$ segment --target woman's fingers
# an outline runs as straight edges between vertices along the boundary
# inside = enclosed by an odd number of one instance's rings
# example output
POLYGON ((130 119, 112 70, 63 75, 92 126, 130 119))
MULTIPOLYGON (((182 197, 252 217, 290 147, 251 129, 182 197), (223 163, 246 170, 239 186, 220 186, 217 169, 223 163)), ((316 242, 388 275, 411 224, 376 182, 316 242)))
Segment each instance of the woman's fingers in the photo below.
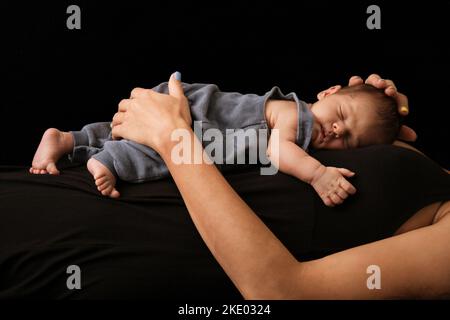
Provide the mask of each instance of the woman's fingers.
POLYGON ((385 94, 391 97, 395 97, 397 93, 397 89, 396 88, 392 86, 388 86, 385 90, 385 94))
POLYGON ((403 94, 398 92, 396 87, 393 81, 388 79, 380 79, 377 83, 376 87, 383 89, 384 87, 385 91, 385 94, 392 97, 396 100, 398 108, 398 112, 402 115, 404 116, 408 115, 409 111, 408 105, 408 101, 407 97, 403 94))
POLYGON ((121 124, 118 124, 113 126, 111 131, 112 135, 112 138, 115 140, 117 140, 123 137, 122 133, 123 129, 121 124))
POLYGON ((371 74, 365 81, 366 84, 369 84, 377 87, 379 86, 376 86, 380 84, 376 84, 379 82, 377 81, 381 79, 381 77, 377 74, 371 74))
POLYGON ((393 81, 388 79, 380 79, 379 81, 378 79, 379 86, 382 90, 384 87, 385 91, 386 96, 387 95, 395 98, 397 94, 398 94, 397 89, 393 81))
POLYGON ((365 83, 373 86, 380 89, 385 89, 386 94, 391 96, 395 96, 397 92, 397 89, 393 81, 388 79, 382 79, 379 75, 375 74, 371 74, 366 80, 365 83))
POLYGON ((408 101, 407 97, 405 95, 398 92, 397 92, 395 96, 394 97, 396 100, 399 107, 399 113, 404 116, 408 115, 409 112, 408 101))
POLYGON ((118 110, 119 112, 123 112, 127 111, 131 103, 131 99, 122 99, 119 103, 118 108, 119 106, 118 110))
POLYGON ((379 78, 378 80, 375 80, 370 83, 366 81, 366 83, 372 85, 377 88, 381 89, 385 89, 385 93, 388 88, 389 88, 390 91, 392 91, 396 92, 396 87, 393 85, 389 85, 389 82, 393 83, 392 82, 392 81, 387 79, 383 79, 379 78))
POLYGON ((371 85, 380 89, 385 89, 385 93, 390 96, 394 97, 397 93, 397 89, 393 81, 389 79, 382 79, 379 75, 375 74, 371 74, 366 80, 365 83, 371 85))
POLYGON ((393 81, 388 79, 383 79, 377 74, 371 74, 364 82, 359 76, 355 76, 351 77, 349 82, 349 86, 357 84, 366 83, 381 89, 385 89, 385 93, 388 95, 393 96, 397 93, 397 89, 393 81))
POLYGON ((131 91, 130 98, 132 99, 141 97, 148 96, 148 94, 153 90, 141 88, 140 87, 136 87, 131 91))
POLYGON ((386 90, 389 89, 393 89, 394 92, 397 92, 397 89, 393 81, 389 79, 380 79, 378 82, 384 83, 386 90))
POLYGON ((114 116, 111 125, 111 129, 112 139, 114 140, 118 140, 122 138, 122 129, 123 131, 122 125, 124 120, 125 114, 125 112, 120 112, 119 110, 114 116))
POLYGON ((363 79, 361 77, 357 76, 352 76, 349 80, 348 86, 351 86, 360 84, 364 83, 363 79))
POLYGON ((135 88, 131 91, 130 98, 120 101, 117 112, 114 116, 111 123, 113 139, 125 138, 140 143, 145 144, 156 149, 165 143, 160 141, 170 138, 167 132, 171 132, 175 127, 185 126, 180 119, 186 123, 191 124, 191 119, 188 100, 184 95, 182 84, 179 80, 179 74, 176 73, 171 76, 169 83, 169 95, 157 92, 151 89, 135 88))
POLYGON ((407 97, 403 94, 398 92, 396 87, 393 81, 388 79, 382 79, 379 75, 375 74, 371 74, 364 83, 369 84, 381 89, 385 89, 385 93, 389 96, 393 97, 396 101, 398 106, 398 111, 401 115, 406 116, 409 112, 408 101, 407 97))
POLYGON ((117 112, 113 117, 112 123, 112 127, 113 127, 122 123, 123 122, 124 112, 117 112))

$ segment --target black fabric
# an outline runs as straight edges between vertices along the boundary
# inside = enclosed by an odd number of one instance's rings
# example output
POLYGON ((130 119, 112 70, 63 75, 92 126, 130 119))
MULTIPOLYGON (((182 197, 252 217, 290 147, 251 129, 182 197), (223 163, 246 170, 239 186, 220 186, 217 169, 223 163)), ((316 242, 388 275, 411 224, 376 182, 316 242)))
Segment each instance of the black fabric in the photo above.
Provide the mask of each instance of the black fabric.
MULTIPOLYGON (((122 196, 118 201, 104 197, 97 192, 92 178, 84 166, 74 166, 61 161, 62 172, 61 176, 31 175, 24 167, 0 167, 0 298, 86 298, 225 299, 240 298, 240 294, 212 256, 196 230, 172 179, 136 184, 119 183, 118 187, 122 196), (82 290, 68 290, 66 267, 77 264, 82 270, 82 290)), ((389 236, 417 210, 434 202, 450 199, 450 178, 435 163, 412 151, 390 146, 374 146, 367 148, 343 151, 319 151, 313 155, 325 164, 347 168, 358 173, 351 181, 359 191, 342 205, 334 208, 326 208, 310 186, 290 176, 280 173, 274 176, 260 176, 258 168, 227 172, 225 177, 241 196, 298 259, 310 259, 389 236)))

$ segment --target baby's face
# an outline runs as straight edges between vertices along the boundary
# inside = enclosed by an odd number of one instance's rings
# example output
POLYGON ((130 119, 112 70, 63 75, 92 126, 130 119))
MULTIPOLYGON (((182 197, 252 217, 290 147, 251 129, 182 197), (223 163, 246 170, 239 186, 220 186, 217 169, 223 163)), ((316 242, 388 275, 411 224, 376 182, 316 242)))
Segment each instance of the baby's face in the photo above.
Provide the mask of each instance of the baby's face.
POLYGON ((314 115, 314 123, 311 144, 313 148, 320 149, 342 149, 355 148, 380 143, 377 138, 377 125, 375 110, 368 105, 370 97, 366 95, 360 94, 355 96, 348 94, 330 94, 319 100, 311 106, 311 110, 314 115))

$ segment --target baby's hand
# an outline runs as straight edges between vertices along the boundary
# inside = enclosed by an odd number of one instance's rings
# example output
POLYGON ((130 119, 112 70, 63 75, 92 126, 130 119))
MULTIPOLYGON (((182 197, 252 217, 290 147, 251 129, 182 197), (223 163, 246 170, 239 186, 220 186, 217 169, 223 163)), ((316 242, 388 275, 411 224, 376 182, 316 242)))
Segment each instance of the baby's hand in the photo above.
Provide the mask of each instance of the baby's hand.
POLYGON ((355 174, 349 170, 344 168, 327 167, 321 166, 316 172, 312 181, 311 184, 319 195, 325 204, 332 207, 343 202, 350 194, 354 194, 356 192, 356 188, 343 177, 351 177, 355 174))

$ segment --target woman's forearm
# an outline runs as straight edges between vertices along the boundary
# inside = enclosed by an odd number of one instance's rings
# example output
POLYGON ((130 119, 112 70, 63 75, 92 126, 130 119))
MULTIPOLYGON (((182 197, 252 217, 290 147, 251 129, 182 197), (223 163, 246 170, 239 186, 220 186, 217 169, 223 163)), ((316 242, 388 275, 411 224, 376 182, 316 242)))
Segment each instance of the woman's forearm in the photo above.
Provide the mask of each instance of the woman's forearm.
MULTIPOLYGON (((178 187, 193 221, 205 242, 217 260, 244 297, 260 299, 281 297, 290 284, 290 280, 288 276, 290 268, 298 266, 298 262, 275 236, 237 194, 224 178, 213 164, 175 164, 171 156, 173 147, 178 143, 171 141, 158 150, 169 169, 174 180, 178 187)), ((203 148, 191 129, 186 128, 191 139, 191 159, 194 159, 194 149, 203 153, 203 148)))

